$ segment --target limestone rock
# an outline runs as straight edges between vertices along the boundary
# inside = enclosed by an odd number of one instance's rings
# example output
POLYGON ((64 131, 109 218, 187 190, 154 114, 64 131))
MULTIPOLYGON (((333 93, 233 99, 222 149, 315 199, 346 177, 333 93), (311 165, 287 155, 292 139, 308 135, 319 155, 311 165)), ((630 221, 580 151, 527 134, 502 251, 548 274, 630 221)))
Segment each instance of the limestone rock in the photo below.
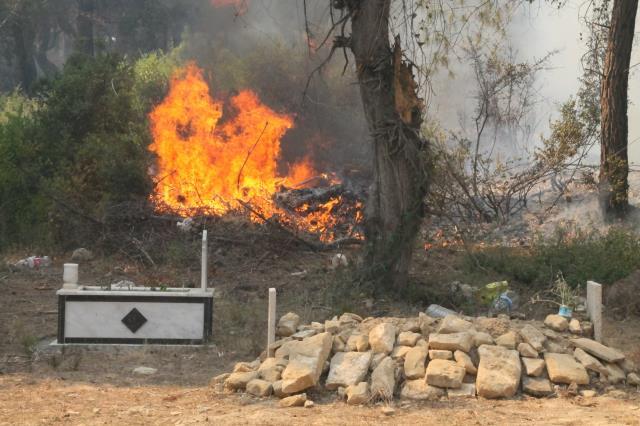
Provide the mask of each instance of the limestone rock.
POLYGON ((575 346, 602 360, 609 362, 619 362, 624 360, 625 358, 624 354, 614 349, 608 347, 596 341, 586 338, 578 338, 574 339, 571 339, 571 343, 575 346))
POLYGON ((312 400, 308 400, 303 404, 304 408, 313 408, 315 404, 314 403, 312 400))
POLYGON ((447 394, 449 399, 451 400, 469 398, 475 398, 476 392, 476 388, 474 383, 462 383, 461 387, 456 389, 451 388, 447 389, 447 394))
POLYGON ((396 365, 391 357, 385 357, 374 370, 371 375, 371 393, 373 396, 382 398, 388 400, 392 399, 395 389, 395 371, 396 365))
POLYGON ((496 346, 482 345, 478 350, 480 358, 476 380, 476 388, 478 396, 486 398, 495 398, 512 397, 517 391, 520 383, 521 373, 521 364, 518 352, 501 346, 496 346))
POLYGON ((296 333, 298 325, 300 324, 300 318, 296 313, 290 312, 281 317, 278 322, 277 329, 277 335, 285 337, 290 336, 296 333))
POLYGON ((336 389, 341 386, 348 386, 358 384, 364 380, 368 371, 372 356, 371 352, 343 352, 335 354, 332 359, 329 374, 326 381, 326 388, 332 390, 336 389))
POLYGON ((232 390, 245 389, 248 383, 253 380, 259 378, 259 373, 256 371, 251 371, 247 372, 237 372, 230 374, 228 378, 225 381, 225 388, 232 389, 232 390))
POLYGON ((387 357, 387 355, 382 353, 377 353, 373 355, 369 370, 372 371, 378 366, 381 361, 387 357))
POLYGON ((442 320, 438 329, 438 333, 443 334, 447 334, 454 333, 475 331, 472 323, 464 320, 455 315, 449 315, 445 316, 442 320))
POLYGON ((404 364, 404 368, 405 376, 409 379, 414 379, 423 378, 425 374, 425 365, 426 357, 427 353, 425 349, 421 347, 412 347, 407 353, 405 357, 404 364))
POLYGON ((427 351, 429 350, 428 342, 424 339, 421 339, 417 341, 415 346, 420 347, 421 347, 427 351))
POLYGON ((495 341, 496 345, 504 347, 508 349, 515 349, 516 347, 518 338, 516 333, 514 331, 510 331, 498 337, 495 341))
POLYGON ((133 373, 137 375, 152 375, 156 373, 157 369, 150 367, 141 366, 139 367, 134 368, 133 373))
POLYGON ((429 335, 432 330, 432 326, 436 321, 436 319, 429 316, 422 312, 420 312, 418 318, 418 319, 420 326, 420 331, 422 335, 427 336, 429 335))
POLYGON ((523 392, 533 396, 540 397, 548 396, 554 392, 548 379, 540 377, 528 377, 524 376, 522 380, 523 380, 522 389, 523 387, 523 392))
POLYGON ((233 372, 246 372, 253 371, 257 370, 260 365, 260 361, 258 359, 257 361, 249 362, 240 362, 236 363, 234 367, 233 372))
POLYGON ((535 358, 522 358, 521 360, 525 368, 525 373, 529 376, 535 376, 535 377, 539 376, 544 372, 545 366, 545 362, 543 359, 535 358))
POLYGON ((586 369, 597 372, 604 375, 608 375, 608 371, 602 364, 599 360, 585 352, 585 351, 579 348, 575 348, 573 355, 586 369))
POLYGON ((545 353, 544 356, 545 361, 550 380, 556 383, 570 384, 574 382, 580 385, 584 385, 589 384, 589 376, 582 364, 578 363, 572 355, 556 353, 545 353))
POLYGON ((607 371, 607 381, 612 384, 620 383, 626 380, 626 375, 623 369, 619 365, 612 363, 605 363, 605 368, 607 371))
POLYGON ((291 335, 291 338, 295 340, 303 340, 316 334, 317 334, 317 331, 313 329, 305 329, 307 330, 302 330, 295 333, 291 335))
POLYGON ((85 248, 78 248, 73 251, 71 258, 72 261, 79 262, 83 262, 92 260, 94 257, 93 253, 89 250, 85 248))
POLYGON ((247 393, 260 397, 265 397, 271 395, 273 389, 271 383, 267 381, 259 379, 253 379, 247 383, 246 388, 247 393))
POLYGON ((346 312, 348 313, 344 313, 339 317, 338 321, 339 320, 341 324, 355 324, 359 323, 363 321, 362 317, 354 313, 350 313, 346 312))
POLYGON ((544 323, 545 325, 555 331, 562 332, 566 331, 569 326, 568 320, 564 317, 560 315, 556 314, 550 314, 545 318, 544 323))
POLYGON ((469 352, 473 344, 473 340, 471 334, 463 332, 461 333, 439 334, 433 333, 429 335, 429 348, 434 349, 451 350, 449 351, 461 350, 465 352, 469 352))
POLYGON ((627 374, 627 384, 630 386, 640 386, 640 376, 636 373, 632 373, 634 372, 627 374))
POLYGON ((325 332, 328 332, 332 334, 337 334, 340 330, 340 322, 341 321, 333 319, 335 320, 326 320, 324 324, 324 328, 325 332))
POLYGON ((428 400, 430 401, 437 400, 444 396, 446 392, 445 389, 429 385, 428 385, 424 379, 417 379, 415 380, 406 380, 400 392, 400 397, 404 399, 419 400, 428 400))
POLYGON ((396 359, 405 358, 406 354, 413 348, 409 346, 395 346, 390 355, 393 359, 396 359))
MULTIPOLYGON (((477 368, 473 363, 470 356, 466 353, 459 350, 454 352, 454 358, 457 363, 464 368, 467 374, 475 376, 477 373, 477 368)), ((475 393, 475 386, 474 391, 475 393)))
POLYGON ((272 357, 265 359, 258 369, 259 377, 269 382, 274 382, 281 379, 281 375, 283 367, 276 358, 272 357))
POLYGON ((401 345, 408 346, 412 347, 415 346, 416 342, 421 338, 421 334, 409 331, 404 331, 406 332, 401 332, 398 336, 396 345, 401 345))
POLYGON ((354 385, 347 386, 345 393, 347 398, 347 404, 352 405, 359 405, 367 403, 369 399, 369 391, 367 382, 361 382, 354 385))
POLYGON ((288 395, 282 391, 282 380, 279 380, 272 383, 272 387, 273 395, 279 398, 282 398, 288 395))
POLYGON ((283 398, 279 402, 279 407, 283 408, 294 407, 303 407, 307 399, 306 393, 302 393, 283 398))
POLYGON ((539 352, 544 349, 544 343, 547 338, 542 332, 532 325, 527 324, 519 332, 524 342, 530 344, 535 350, 539 352))
POLYGON ((343 352, 347 350, 347 346, 343 339, 338 335, 334 335, 333 337, 332 344, 332 352, 334 353, 343 352))
POLYGON ((433 360, 434 359, 440 359, 449 360, 453 359, 453 355, 452 351, 448 350, 439 350, 433 349, 428 351, 429 353, 429 359, 433 360))
POLYGON ((374 353, 382 353, 389 354, 393 350, 396 336, 396 328, 393 324, 387 323, 381 323, 372 328, 369 334, 369 345, 374 353))
POLYGON ((359 334, 352 334, 349 338, 347 342, 347 347, 349 351, 366 352, 369 348, 369 343, 367 335, 359 334))
POLYGON ((426 381, 428 385, 446 388, 459 388, 461 385, 465 375, 465 369, 453 361, 436 359, 429 362, 426 371, 426 381))
POLYGON ((520 343, 518 346, 518 351, 522 357, 534 358, 538 358, 539 354, 538 353, 530 344, 526 343, 520 343))
POLYGON ((317 384, 325 363, 331 351, 332 337, 330 333, 324 332, 301 341, 292 341, 296 344, 291 349, 289 362, 282 373, 282 378, 283 382, 282 387, 283 392, 288 393, 298 392, 313 386, 317 384))
POLYGON ((395 413, 395 409, 390 406, 384 406, 381 408, 381 412, 386 416, 393 416, 395 413))
POLYGON ((582 327, 579 320, 572 318, 569 322, 569 331, 574 334, 582 334, 582 327))
POLYGON ((221 384, 223 384, 225 380, 229 377, 231 373, 223 373, 219 375, 218 375, 211 379, 210 384, 210 386, 215 386, 221 384))
POLYGON ((420 333, 421 331, 420 324, 420 320, 417 318, 407 318, 400 328, 401 333, 402 332, 411 332, 420 333))
POLYGON ((586 398, 592 398, 596 396, 597 395, 596 391, 590 389, 580 390, 580 395, 586 398))
POLYGON ((620 367, 624 370, 626 374, 636 372, 640 372, 636 363, 632 361, 627 358, 626 357, 623 361, 619 362, 620 367))
POLYGON ((476 348, 484 344, 490 345, 494 345, 494 340, 491 335, 485 332, 477 332, 473 334, 473 344, 476 348))

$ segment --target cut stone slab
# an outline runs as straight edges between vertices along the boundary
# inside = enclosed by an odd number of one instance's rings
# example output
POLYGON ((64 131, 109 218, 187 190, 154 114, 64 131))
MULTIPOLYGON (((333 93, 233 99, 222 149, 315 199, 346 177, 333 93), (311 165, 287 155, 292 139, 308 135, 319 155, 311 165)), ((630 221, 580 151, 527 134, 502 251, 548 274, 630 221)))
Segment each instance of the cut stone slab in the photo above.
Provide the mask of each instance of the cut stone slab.
POLYGON ((389 354, 393 350, 396 337, 396 328, 393 324, 387 323, 381 323, 372 328, 369 334, 369 345, 374 353, 382 353, 389 354))
POLYGON ((453 361, 436 359, 429 362, 426 371, 426 381, 428 385, 446 388, 460 388, 466 372, 464 368, 453 361))
POLYGON ((407 353, 404 359, 404 370, 405 376, 409 379, 414 379, 423 378, 425 375, 425 364, 427 353, 425 349, 418 346, 410 349, 407 353))
POLYGON ((476 348, 484 344, 490 345, 494 345, 494 340, 491 335, 485 332, 477 332, 473 334, 473 344, 476 348))
POLYGON ((329 374, 327 378, 325 386, 327 389, 334 390, 341 386, 348 386, 358 384, 364 380, 368 371, 372 356, 371 352, 341 352, 335 354, 331 361, 329 374))
POLYGON ((562 332, 566 331, 569 326, 568 320, 564 317, 560 315, 556 314, 550 314, 545 318, 544 323, 545 325, 555 331, 562 332))
MULTIPOLYGON (((477 373, 477 368, 473 363, 471 357, 467 353, 457 350, 454 354, 454 358, 457 363, 464 368, 467 374, 475 376, 477 373)), ((475 393, 475 386, 474 391, 475 393)))
POLYGON ((474 383, 462 383, 461 387, 456 389, 451 388, 447 389, 447 395, 450 400, 454 399, 475 398, 476 394, 476 388, 474 383))
POLYGON ((447 334, 454 333, 475 331, 474 327, 472 323, 461 318, 455 315, 449 315, 445 316, 442 320, 438 329, 438 333, 443 334, 447 334))
POLYGON ((589 376, 583 365, 577 362, 573 356, 568 354, 554 353, 545 353, 544 356, 545 361, 550 380, 555 383, 561 383, 568 384, 575 383, 579 385, 585 385, 589 384, 589 376))
POLYGON ((619 362, 625 360, 625 355, 618 351, 593 340, 586 338, 578 338, 574 339, 571 339, 571 343, 575 346, 602 360, 609 362, 619 362))
POLYGON ((540 377, 528 377, 524 376, 522 385, 523 392, 533 396, 540 397, 548 396, 553 393, 553 390, 550 382, 548 379, 540 377))
POLYGON ((496 345, 504 347, 508 349, 515 349, 517 344, 518 338, 517 334, 513 331, 510 331, 498 337, 495 341, 496 345))
POLYGON ((337 334, 340 330, 340 328, 341 324, 339 320, 334 319, 332 320, 326 320, 324 324, 324 328, 325 332, 328 332, 332 334, 337 334))
POLYGON ((231 373, 224 383, 225 388, 232 389, 232 390, 245 389, 248 383, 253 380, 259 378, 259 373, 256 371, 250 371, 248 372, 239 372, 231 373))
POLYGON ((276 333, 280 336, 287 337, 293 335, 297 330, 298 325, 300 324, 300 318, 296 313, 290 312, 281 317, 278 322, 277 329, 276 333))
POLYGON ((271 383, 267 381, 259 379, 254 379, 247 383, 246 388, 247 393, 251 394, 258 397, 265 397, 271 395, 273 389, 271 383))
POLYGON ((451 350, 449 351, 461 350, 465 352, 469 352, 473 344, 473 339, 470 333, 463 332, 461 333, 453 333, 445 334, 433 333, 429 335, 429 349, 451 350))
POLYGON ((531 324, 527 324, 519 332, 524 342, 530 344, 535 350, 539 352, 544 349, 544 343, 547 338, 543 333, 531 324))
POLYGON ((498 398, 507 398, 515 395, 520 384, 521 374, 521 364, 518 352, 501 346, 482 345, 478 349, 480 360, 476 381, 476 388, 478 396, 491 399, 498 398))
POLYGON ((292 393, 301 391, 317 384, 331 350, 332 342, 332 336, 329 332, 324 332, 301 341, 292 341, 296 344, 290 349, 289 362, 282 373, 282 390, 286 393, 292 393))
POLYGON ((305 329, 307 330, 302 330, 295 333, 291 335, 291 338, 295 340, 303 340, 316 334, 317 334, 317 331, 313 329, 305 329))
POLYGON ((605 368, 607 371, 607 381, 612 384, 620 383, 626 380, 626 375, 623 369, 619 365, 612 363, 605 363, 605 368))
POLYGON ((575 348, 573 355, 586 369, 597 372, 604 375, 608 375, 608 371, 600 361, 586 352, 580 348, 575 348))
POLYGON ((279 407, 283 408, 294 407, 303 407, 307 400, 307 396, 305 392, 300 394, 294 395, 284 398, 279 401, 279 407))
POLYGON ((416 343, 422 336, 422 334, 409 331, 404 331, 406 332, 401 332, 398 336, 396 345, 401 345, 413 347, 416 343))
POLYGON ((545 362, 543 359, 535 358, 520 358, 525 368, 525 373, 529 376, 539 377, 544 371, 545 367, 545 362))
POLYGON ((371 393, 373 396, 382 398, 388 400, 392 400, 395 389, 395 371, 396 365, 394 361, 391 357, 385 357, 374 370, 371 375, 371 393))
POLYGON ((449 360, 453 359, 453 355, 452 351, 448 350, 441 350, 431 349, 433 350, 429 350, 429 359, 433 360, 434 359, 440 359, 449 360))
POLYGON ((427 400, 431 401, 438 400, 446 394, 446 390, 445 389, 429 385, 424 379, 419 379, 415 380, 406 380, 400 392, 400 397, 404 399, 419 400, 427 400))
POLYGON ((367 403, 369 399, 369 386, 367 382, 361 382, 355 385, 351 385, 346 388, 345 394, 347 398, 347 404, 352 405, 359 405, 367 403))
POLYGON ((538 358, 539 354, 538 353, 530 344, 526 343, 520 343, 518 346, 518 351, 522 357, 534 358, 538 358))

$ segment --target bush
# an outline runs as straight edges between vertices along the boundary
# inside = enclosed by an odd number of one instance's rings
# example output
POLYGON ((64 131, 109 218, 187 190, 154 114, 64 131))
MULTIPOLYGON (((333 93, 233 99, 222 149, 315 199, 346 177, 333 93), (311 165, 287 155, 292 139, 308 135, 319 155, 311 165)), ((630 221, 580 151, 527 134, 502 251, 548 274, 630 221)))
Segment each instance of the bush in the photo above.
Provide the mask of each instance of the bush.
POLYGON ((117 205, 145 204, 153 184, 147 172, 152 160, 147 148, 151 140, 147 119, 148 110, 164 95, 170 74, 177 63, 174 57, 167 57, 154 53, 143 57, 132 65, 118 55, 107 54, 96 57, 72 56, 66 63, 61 73, 51 80, 40 82, 36 91, 38 103, 16 93, 0 98, 0 251, 8 246, 33 244, 42 247, 52 244, 68 247, 85 243, 93 243, 109 221, 110 212, 123 213, 117 205))
POLYGON ((500 273, 505 278, 536 286, 547 286, 554 280, 558 273, 562 273, 568 283, 574 286, 584 285, 588 279, 605 284, 610 284, 629 275, 640 267, 640 239, 634 231, 613 227, 604 234, 596 230, 588 231, 573 229, 559 228, 552 238, 537 237, 530 248, 494 247, 476 251, 465 262, 467 269, 476 270, 479 266, 500 273))

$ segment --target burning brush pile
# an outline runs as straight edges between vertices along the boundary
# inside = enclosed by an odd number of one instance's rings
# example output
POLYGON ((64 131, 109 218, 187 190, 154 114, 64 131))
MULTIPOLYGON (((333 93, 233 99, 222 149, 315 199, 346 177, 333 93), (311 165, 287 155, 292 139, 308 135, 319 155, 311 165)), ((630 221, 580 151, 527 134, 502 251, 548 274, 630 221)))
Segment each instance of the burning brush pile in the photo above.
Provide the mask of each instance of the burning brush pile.
POLYGON ((281 157, 281 139, 288 130, 294 127, 293 116, 276 112, 260 102, 258 96, 250 90, 241 90, 225 101, 213 99, 200 69, 192 63, 173 76, 168 96, 150 114, 153 142, 149 149, 157 156, 153 200, 158 211, 186 217, 201 216, 219 216, 243 210, 253 222, 275 222, 297 234, 304 233, 326 243, 345 240, 362 239, 362 193, 348 187, 334 174, 319 173, 309 157, 286 164, 281 157))

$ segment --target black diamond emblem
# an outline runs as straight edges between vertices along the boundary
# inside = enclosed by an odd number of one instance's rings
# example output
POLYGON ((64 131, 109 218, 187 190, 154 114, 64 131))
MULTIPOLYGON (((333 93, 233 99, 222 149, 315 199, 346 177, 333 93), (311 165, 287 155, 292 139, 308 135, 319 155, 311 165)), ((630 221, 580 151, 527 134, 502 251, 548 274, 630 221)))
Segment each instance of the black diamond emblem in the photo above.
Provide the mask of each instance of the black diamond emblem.
POLYGON ((122 320, 124 324, 132 333, 136 333, 148 320, 134 307, 122 320))

